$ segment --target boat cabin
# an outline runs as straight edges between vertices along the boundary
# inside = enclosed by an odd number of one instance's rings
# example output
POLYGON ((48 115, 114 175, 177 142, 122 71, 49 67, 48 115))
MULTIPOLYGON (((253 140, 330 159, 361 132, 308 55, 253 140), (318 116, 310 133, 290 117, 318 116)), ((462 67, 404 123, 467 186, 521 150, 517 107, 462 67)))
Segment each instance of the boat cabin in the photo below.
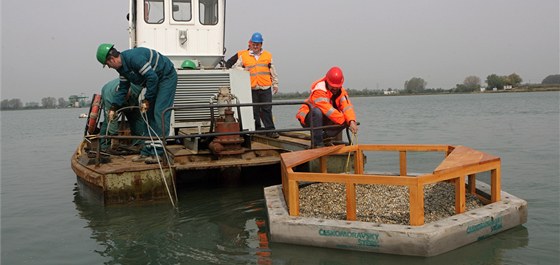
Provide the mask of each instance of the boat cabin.
POLYGON ((225 11, 225 0, 130 0, 129 35, 129 47, 148 47, 156 50, 170 58, 178 69, 185 60, 192 60, 201 68, 215 68, 223 58, 225 50, 224 43, 225 11))
MULTIPOLYGON (((174 104, 176 109, 172 111, 171 126, 171 135, 178 134, 181 129, 193 134, 208 132, 211 125, 212 114, 210 109, 188 109, 188 107, 209 103, 225 87, 229 88, 231 94, 238 102, 229 103, 251 103, 250 80, 248 72, 242 70, 226 69, 223 65, 225 50, 224 42, 225 34, 225 0, 130 0, 129 35, 129 48, 140 47, 145 47, 153 49, 168 57, 174 64, 178 74, 178 81, 174 104)), ((251 108, 243 108, 240 112, 235 114, 237 119, 242 120, 243 129, 254 130, 254 124, 251 108)))

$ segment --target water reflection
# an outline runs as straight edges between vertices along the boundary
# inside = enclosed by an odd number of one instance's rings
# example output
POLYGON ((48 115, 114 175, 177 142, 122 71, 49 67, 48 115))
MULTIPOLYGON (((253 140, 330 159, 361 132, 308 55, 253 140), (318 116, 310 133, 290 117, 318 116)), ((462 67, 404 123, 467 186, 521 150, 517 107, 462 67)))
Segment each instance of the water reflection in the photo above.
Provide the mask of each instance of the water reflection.
POLYGON ((457 262, 461 261, 465 264, 508 264, 508 252, 513 249, 526 247, 528 243, 528 230, 522 226, 501 233, 481 241, 435 257, 425 258, 369 253, 301 246, 268 242, 266 212, 262 191, 262 184, 224 187, 207 183, 203 186, 181 187, 178 210, 165 203, 137 206, 112 206, 104 207, 98 203, 96 198, 88 198, 81 189, 76 188, 74 201, 80 217, 88 222, 87 227, 92 230, 92 236, 99 244, 99 248, 94 251, 107 260, 105 264, 389 264, 411 262, 415 264, 462 264, 457 262))
POLYGON ((265 207, 262 188, 271 184, 270 180, 258 181, 248 184, 242 176, 237 181, 237 185, 232 181, 221 184, 216 180, 202 181, 197 185, 179 186, 179 204, 177 210, 165 202, 149 205, 103 206, 97 194, 91 192, 87 186, 77 185, 75 189, 74 200, 79 217, 87 221, 87 228, 91 229, 91 237, 99 243, 95 252, 106 259, 106 264, 266 264, 272 264, 268 242, 265 207))

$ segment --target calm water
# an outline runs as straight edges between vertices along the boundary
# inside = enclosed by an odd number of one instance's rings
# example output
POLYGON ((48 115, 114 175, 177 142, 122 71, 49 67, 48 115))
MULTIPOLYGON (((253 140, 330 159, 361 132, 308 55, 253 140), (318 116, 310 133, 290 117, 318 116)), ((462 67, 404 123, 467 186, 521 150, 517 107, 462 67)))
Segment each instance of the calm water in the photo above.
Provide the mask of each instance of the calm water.
MULTIPOLYGON (((70 167, 70 156, 80 141, 86 120, 77 118, 85 109, 1 112, 1 264, 404 264, 555 264, 560 263, 559 198, 560 179, 559 92, 534 93, 353 98, 361 122, 358 143, 437 143, 467 146, 502 157, 502 189, 528 201, 529 215, 527 224, 482 241, 436 257, 420 258, 355 252, 272 243, 267 247, 259 244, 259 228, 255 223, 266 218, 262 188, 270 183, 189 186, 180 188, 179 207, 177 211, 166 204, 130 207, 102 207, 76 186, 77 179, 70 167)), ((295 127, 294 108, 279 107, 274 110, 277 125, 295 127)))

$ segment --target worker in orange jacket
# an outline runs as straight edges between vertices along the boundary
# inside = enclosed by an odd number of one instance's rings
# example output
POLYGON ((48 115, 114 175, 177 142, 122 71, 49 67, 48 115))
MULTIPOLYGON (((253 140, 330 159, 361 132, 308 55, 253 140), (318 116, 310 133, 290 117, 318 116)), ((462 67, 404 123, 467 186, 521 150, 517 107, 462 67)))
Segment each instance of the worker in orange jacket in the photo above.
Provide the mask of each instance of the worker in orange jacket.
MULTIPOLYGON (((349 99, 346 91, 343 87, 344 79, 343 73, 340 68, 335 66, 330 69, 324 77, 314 82, 311 86, 310 96, 298 111, 296 117, 304 128, 312 126, 316 127, 335 124, 340 125, 346 125, 354 135, 358 133, 358 127, 356 121, 356 117, 353 106, 349 99)), ((319 129, 313 130, 313 139, 314 147, 319 147, 324 145, 323 140, 324 137, 333 137, 340 133, 343 128, 335 128, 331 129, 319 129)))

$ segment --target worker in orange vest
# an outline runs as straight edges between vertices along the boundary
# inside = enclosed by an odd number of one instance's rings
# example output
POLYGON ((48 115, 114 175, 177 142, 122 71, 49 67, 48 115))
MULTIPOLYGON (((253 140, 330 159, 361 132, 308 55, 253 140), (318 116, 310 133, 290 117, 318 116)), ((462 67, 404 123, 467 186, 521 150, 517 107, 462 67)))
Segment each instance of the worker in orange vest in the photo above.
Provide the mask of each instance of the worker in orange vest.
MULTIPOLYGON (((311 86, 310 96, 297 112, 296 117, 303 127, 310 127, 311 123, 315 127, 330 125, 335 124, 347 126, 353 134, 357 134, 358 128, 356 121, 356 117, 353 106, 349 99, 346 91, 343 87, 344 79, 343 73, 340 68, 335 66, 330 69, 324 77, 314 82, 311 86)), ((323 137, 333 137, 340 133, 342 128, 324 129, 319 129, 313 130, 313 141, 314 147, 319 147, 324 146, 323 137)))
MULTIPOLYGON (((272 94, 278 93, 278 77, 272 59, 272 54, 262 48, 263 40, 261 33, 255 31, 250 40, 250 49, 247 51, 241 51, 237 53, 238 60, 233 65, 241 65, 244 69, 250 73, 251 90, 253 103, 272 103, 272 94)), ((253 114, 255 122, 255 130, 274 130, 275 128, 272 116, 272 105, 265 106, 253 106, 253 114)), ((280 136, 275 132, 265 134, 269 137, 277 138, 280 136)), ((226 64, 226 66, 232 65, 232 61, 231 57, 226 64)))

